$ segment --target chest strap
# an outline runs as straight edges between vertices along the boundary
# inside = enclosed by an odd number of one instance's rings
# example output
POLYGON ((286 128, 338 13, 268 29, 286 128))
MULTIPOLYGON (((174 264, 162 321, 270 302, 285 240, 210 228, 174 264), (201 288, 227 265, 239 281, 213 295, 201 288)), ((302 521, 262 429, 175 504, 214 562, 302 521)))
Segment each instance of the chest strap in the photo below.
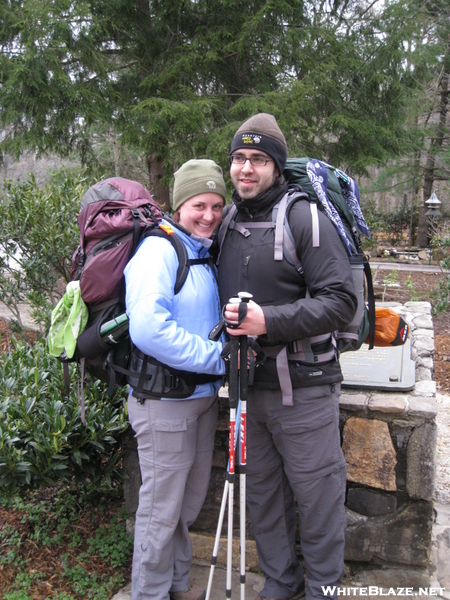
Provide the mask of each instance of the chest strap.
POLYGON ((294 341, 284 346, 272 346, 264 347, 264 352, 267 358, 276 358, 276 363, 277 373, 282 394, 282 403, 286 406, 293 406, 293 392, 291 379, 289 371, 289 360, 295 360, 314 365, 331 361, 337 358, 336 342, 331 334, 325 334, 321 335, 294 341), (326 343, 328 341, 331 348, 324 352, 314 353, 313 345, 326 343))

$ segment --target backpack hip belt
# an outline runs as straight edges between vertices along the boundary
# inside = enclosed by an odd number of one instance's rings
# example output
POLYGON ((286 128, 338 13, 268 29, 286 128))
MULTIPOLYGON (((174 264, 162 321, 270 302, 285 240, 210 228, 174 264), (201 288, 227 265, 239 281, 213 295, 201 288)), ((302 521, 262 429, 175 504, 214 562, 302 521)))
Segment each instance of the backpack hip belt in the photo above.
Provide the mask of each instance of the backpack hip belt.
POLYGON ((282 403, 286 406, 293 406, 293 391, 292 384, 289 372, 289 360, 300 361, 308 364, 315 365, 333 360, 337 360, 338 356, 335 339, 330 333, 294 341, 286 345, 270 346, 264 348, 264 352, 267 358, 275 358, 278 377, 282 395, 282 403), (326 342, 330 350, 314 352, 313 346, 318 345, 323 346, 326 342))
POLYGON ((132 394, 139 402, 144 403, 146 399, 161 399, 161 397, 173 399, 182 399, 187 398, 193 394, 197 385, 217 382, 223 378, 217 375, 201 374, 179 370, 172 368, 145 354, 134 346, 131 353, 130 367, 126 370, 128 384, 133 390, 132 394))

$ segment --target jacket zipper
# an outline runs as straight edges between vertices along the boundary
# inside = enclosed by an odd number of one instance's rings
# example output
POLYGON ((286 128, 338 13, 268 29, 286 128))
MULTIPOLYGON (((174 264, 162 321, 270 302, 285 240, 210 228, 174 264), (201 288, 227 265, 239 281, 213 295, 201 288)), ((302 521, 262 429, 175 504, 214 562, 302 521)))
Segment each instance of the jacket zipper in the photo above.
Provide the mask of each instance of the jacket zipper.
POLYGON ((244 261, 244 277, 247 278, 248 276, 248 267, 250 259, 250 256, 247 256, 244 261))

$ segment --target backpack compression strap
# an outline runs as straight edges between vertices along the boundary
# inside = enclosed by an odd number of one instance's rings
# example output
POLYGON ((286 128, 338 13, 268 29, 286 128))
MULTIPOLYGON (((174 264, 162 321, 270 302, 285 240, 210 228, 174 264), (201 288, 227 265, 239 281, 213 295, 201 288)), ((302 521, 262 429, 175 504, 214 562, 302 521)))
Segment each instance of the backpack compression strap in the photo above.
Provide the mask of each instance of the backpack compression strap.
POLYGON ((146 213, 147 217, 151 218, 155 227, 158 227, 158 222, 155 217, 151 210, 150 205, 146 205, 140 209, 139 208, 131 209, 131 214, 133 221, 133 245, 131 255, 134 255, 138 245, 140 238, 141 221, 146 225, 148 222, 146 217, 142 211, 146 213))
POLYGON ((369 350, 373 349, 374 345, 375 333, 375 320, 376 316, 375 305, 375 298, 374 294, 372 274, 368 259, 365 256, 366 260, 364 262, 364 271, 366 279, 367 285, 368 306, 369 322, 369 350))

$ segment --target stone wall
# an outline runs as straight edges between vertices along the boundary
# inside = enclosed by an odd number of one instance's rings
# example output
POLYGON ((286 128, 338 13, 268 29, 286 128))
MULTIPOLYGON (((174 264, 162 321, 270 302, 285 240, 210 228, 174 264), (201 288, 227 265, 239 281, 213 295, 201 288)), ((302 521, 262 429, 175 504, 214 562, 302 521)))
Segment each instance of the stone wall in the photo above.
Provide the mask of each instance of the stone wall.
POLYGON ((347 506, 346 561, 350 575, 367 585, 425 587, 429 584, 428 566, 430 557, 433 516, 433 498, 436 464, 436 387, 433 378, 434 338, 430 304, 409 302, 404 305, 389 304, 407 320, 411 327, 411 357, 415 362, 416 381, 413 390, 406 392, 384 392, 357 390, 344 390, 341 396, 340 411, 343 450, 347 463, 347 506))
MULTIPOLYGON (((340 404, 340 422, 343 450, 347 463, 347 497, 346 504, 348 523, 346 538, 346 584, 375 585, 385 587, 427 587, 429 583, 428 565, 431 547, 436 438, 436 388, 433 379, 433 329, 430 304, 409 302, 404 305, 394 303, 384 304, 393 308, 403 316, 410 325, 411 357, 415 362, 415 384, 411 391, 406 392, 359 389, 343 389, 340 404)), ((226 388, 221 393, 221 407, 216 436, 213 468, 207 499, 200 515, 193 527, 195 552, 198 558, 210 559, 224 486, 228 452, 228 437, 229 421, 226 388)), ((126 492, 128 510, 131 514, 137 506, 138 466, 132 438, 127 458, 127 472, 133 473, 126 492)), ((247 518, 247 568, 258 568, 250 522, 247 518)), ((239 538, 239 479, 237 476, 234 497, 234 538, 239 538)), ((222 534, 226 536, 227 522, 225 517, 222 534)), ((301 557, 301 549, 298 543, 298 552, 301 557)))

